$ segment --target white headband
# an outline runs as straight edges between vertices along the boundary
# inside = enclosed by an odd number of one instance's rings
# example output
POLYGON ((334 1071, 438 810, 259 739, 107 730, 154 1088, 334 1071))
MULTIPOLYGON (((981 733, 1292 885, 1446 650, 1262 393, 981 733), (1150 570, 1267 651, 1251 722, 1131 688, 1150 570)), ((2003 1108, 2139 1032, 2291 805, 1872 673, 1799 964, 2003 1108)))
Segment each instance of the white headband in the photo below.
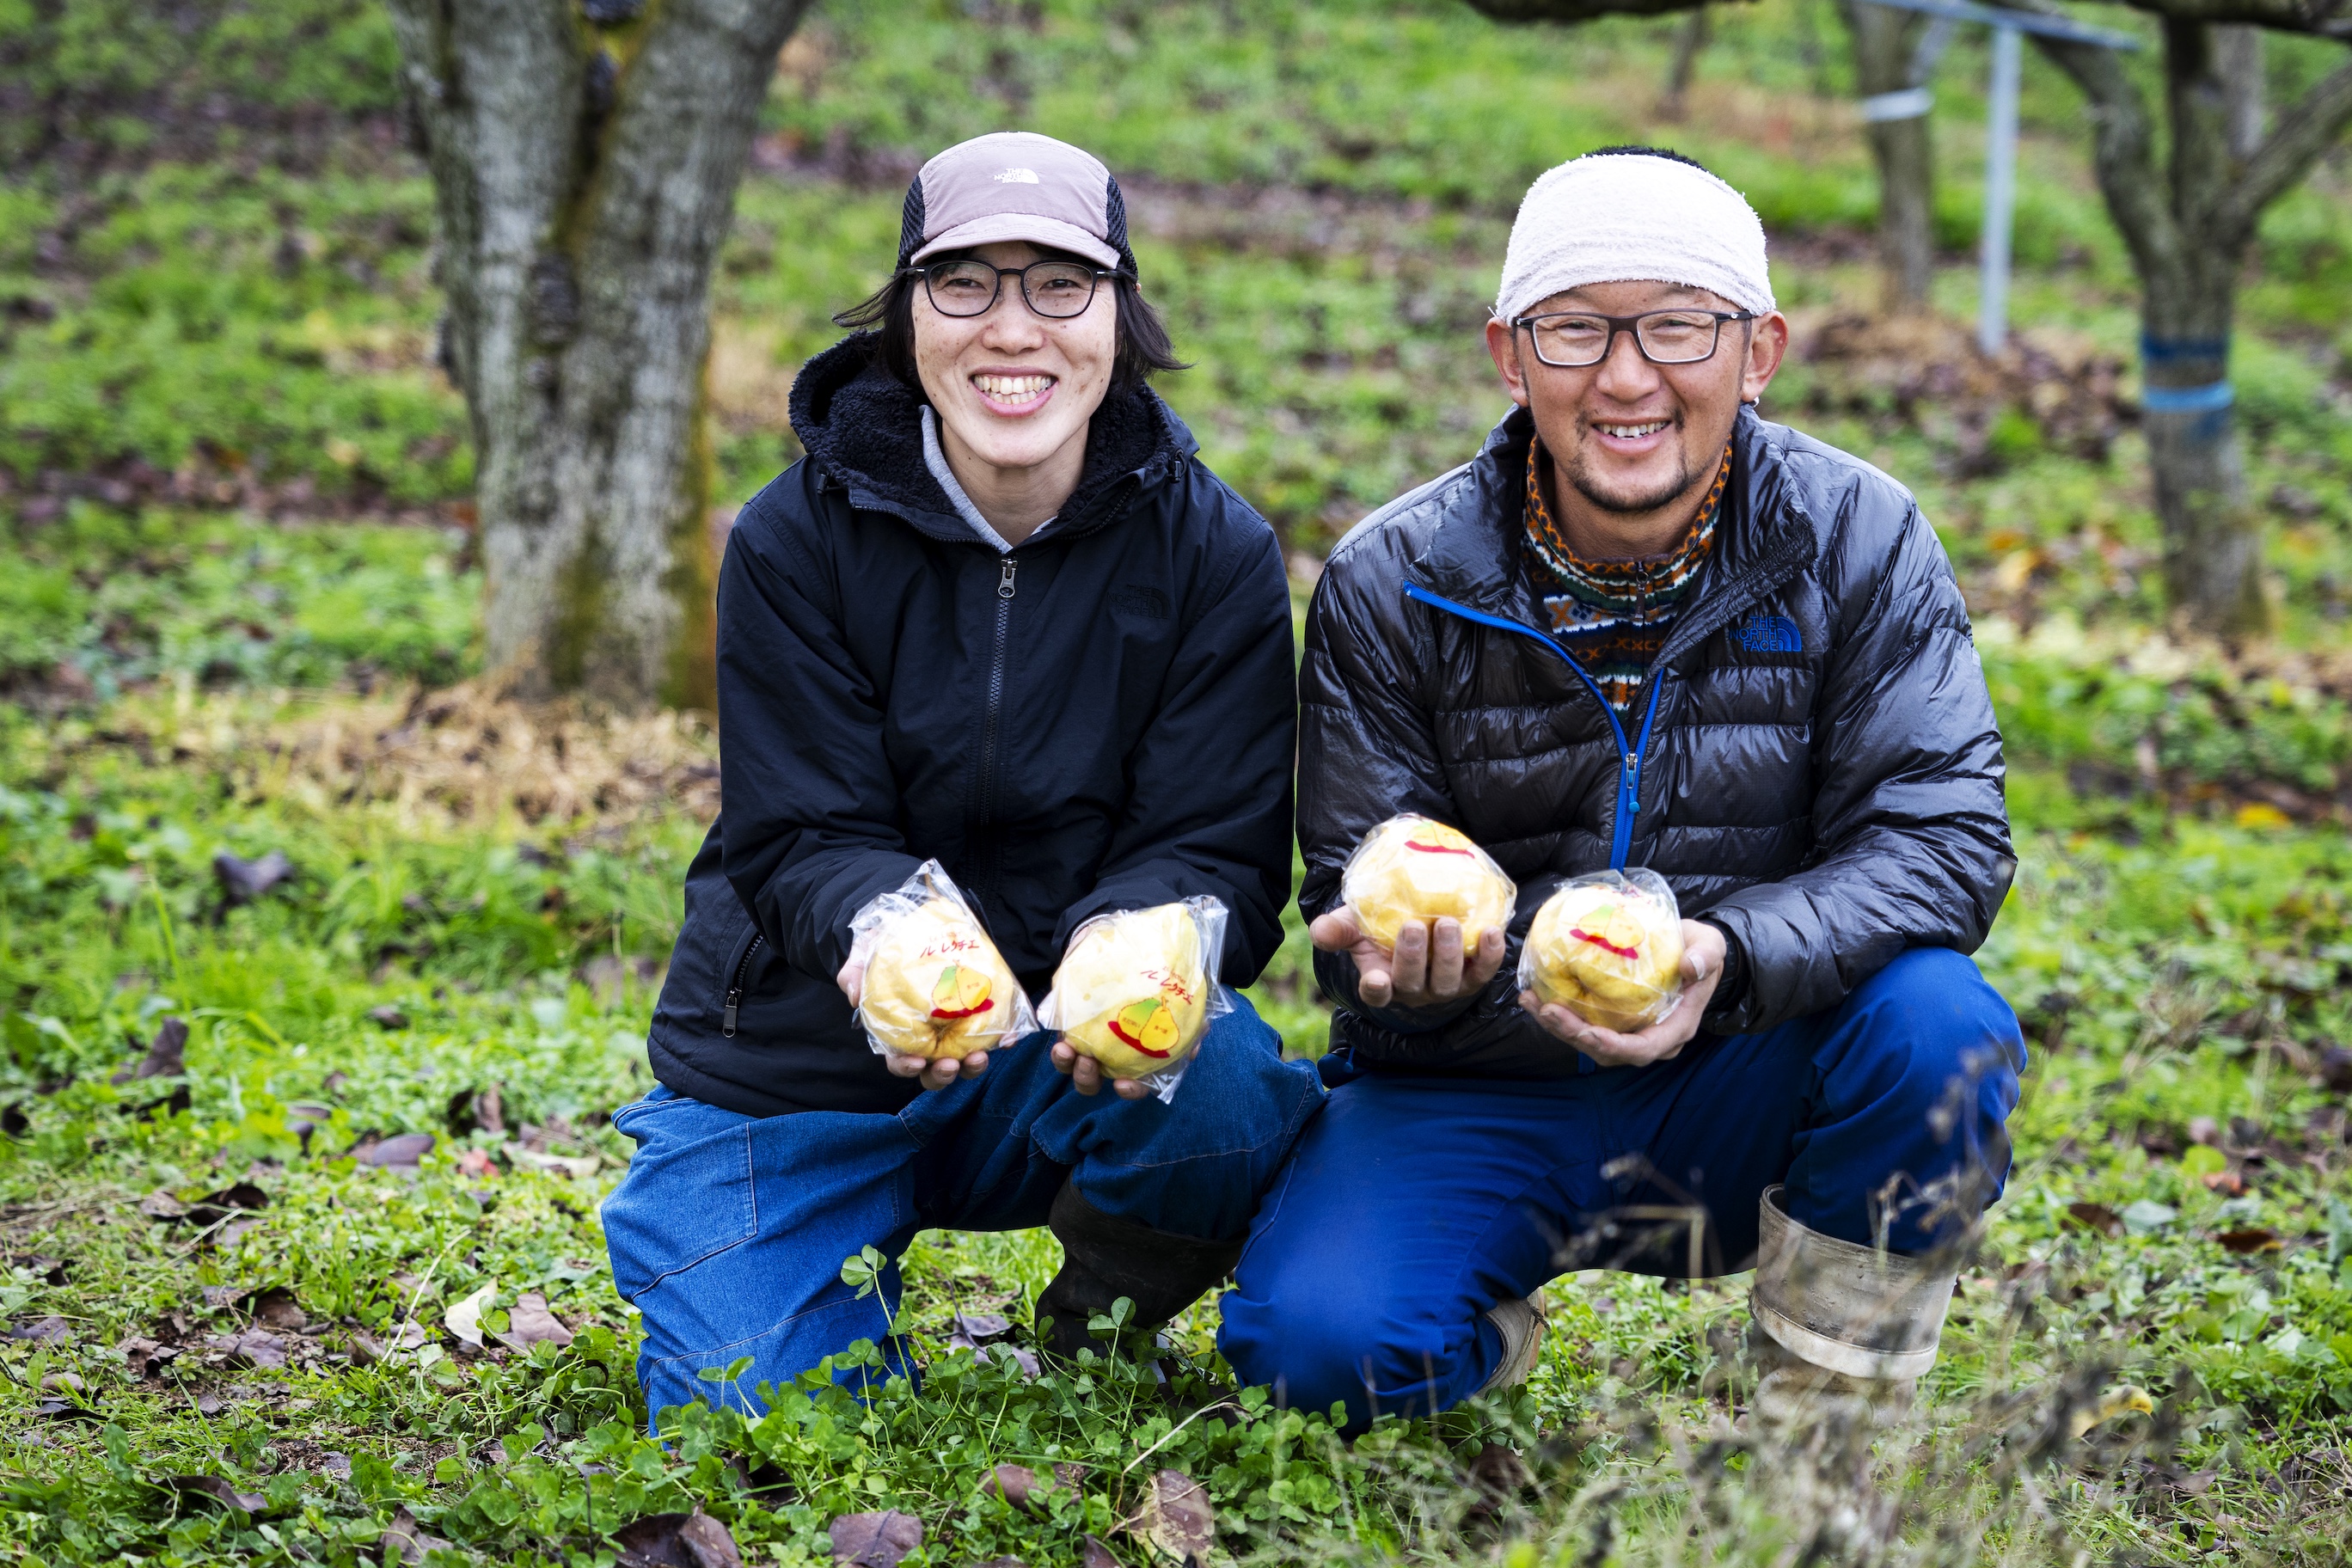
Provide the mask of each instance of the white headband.
POLYGON ((1513 225, 1496 306, 1496 315, 1507 321, 1553 294, 1591 283, 1653 280, 1710 290, 1746 310, 1761 314, 1777 309, 1769 282, 1764 233, 1759 218, 1738 191, 1705 170, 1679 160, 1645 154, 1604 153, 1585 155, 1550 169, 1529 188, 1513 225))

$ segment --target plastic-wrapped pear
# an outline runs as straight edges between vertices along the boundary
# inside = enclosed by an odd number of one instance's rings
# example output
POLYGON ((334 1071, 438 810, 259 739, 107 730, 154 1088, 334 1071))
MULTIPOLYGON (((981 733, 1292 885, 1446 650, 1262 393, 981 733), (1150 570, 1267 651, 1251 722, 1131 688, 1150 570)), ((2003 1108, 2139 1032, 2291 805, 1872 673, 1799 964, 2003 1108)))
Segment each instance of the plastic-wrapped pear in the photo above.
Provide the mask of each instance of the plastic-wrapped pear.
POLYGON ((1211 980, 1204 965, 1201 929, 1192 908, 1180 902, 1108 915, 1090 923, 1073 942, 1055 975, 1053 1016, 1061 1021, 1062 1037, 1078 1052, 1092 1058, 1115 1078, 1138 1079, 1163 1071, 1188 1058, 1205 1028, 1211 980))
POLYGON ((868 957, 859 1015, 870 1035, 893 1053, 933 1058, 958 1058, 996 1047, 1016 1026, 1016 1016, 1025 1011, 1021 989, 982 927, 959 900, 935 897, 882 921, 868 957))
POLYGON ((1343 870, 1341 893, 1362 930, 1382 947, 1392 951, 1404 923, 1452 918, 1461 923, 1465 951, 1475 949, 1484 931, 1507 927, 1517 892, 1512 879, 1476 844, 1456 829, 1424 816, 1408 815, 1389 818, 1366 836, 1343 870))
POLYGON ((1684 950, 1678 910, 1670 889, 1654 872, 1635 871, 1629 876, 1610 872, 1573 879, 1549 899, 1535 916, 1522 953, 1520 983, 1545 1002, 1563 1005, 1589 1022, 1620 1033, 1637 1032, 1662 1020, 1681 994, 1680 967, 1684 950))

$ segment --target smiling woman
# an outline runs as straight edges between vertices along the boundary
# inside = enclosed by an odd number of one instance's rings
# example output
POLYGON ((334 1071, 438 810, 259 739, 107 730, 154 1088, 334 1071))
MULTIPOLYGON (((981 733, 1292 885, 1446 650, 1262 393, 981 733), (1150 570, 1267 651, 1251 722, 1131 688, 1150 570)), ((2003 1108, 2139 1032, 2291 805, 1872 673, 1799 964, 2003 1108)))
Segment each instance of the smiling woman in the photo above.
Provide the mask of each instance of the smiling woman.
POLYGON ((1099 916, 1215 907, 1223 924, 1177 952, 1166 920, 1140 919, 1139 966, 1248 985, 1277 948, 1288 881, 1296 710, 1287 578, 1273 531, 1199 461, 1195 442, 1144 379, 1176 362, 1139 291, 1118 188, 1099 161, 1049 138, 1011 132, 975 139, 931 159, 908 190, 892 282, 842 320, 862 330, 805 363, 792 391, 792 422, 808 455, 746 504, 728 542, 718 600, 721 814, 686 879, 684 922, 647 1047, 661 1089, 614 1117, 639 1153, 604 1215, 617 1282, 644 1315, 643 1381, 654 1410, 698 1397, 755 1401, 887 1322, 899 1289, 894 1259, 919 1226, 989 1231, 1052 1224, 1066 1260, 1037 1302, 1041 1346, 1074 1357, 1107 1314, 1131 1331, 1156 1329, 1230 1268, 1255 1205, 1319 1099, 1315 1076, 1240 999, 1222 1012, 1202 986, 1160 1026, 1151 991, 1119 1012, 1143 1048, 1126 1056, 1017 1028, 920 1053, 885 1037, 872 1051, 850 1011, 871 995, 908 994, 933 1017, 975 1005, 884 947, 852 947, 877 902, 936 858, 1009 972, 1006 994, 1063 993, 1080 941, 1099 916), (1181 1095, 1130 1076, 1190 1045, 1181 1095), (886 1259, 845 1285, 844 1258, 886 1259))
POLYGON ((1151 373, 1181 368, 1159 313, 1143 299, 1126 235, 1124 205, 1106 169, 1081 151, 1042 137, 1009 133, 977 139, 940 155, 909 192, 899 268, 882 289, 835 318, 840 326, 870 330, 873 358, 927 401, 926 432, 979 516, 1005 542, 1017 545, 1055 516, 1078 485, 1091 420, 1107 397, 1133 395, 1151 373), (1044 216, 1003 211, 1014 192, 1044 216), (1046 165, 1046 180, 1026 163, 1046 165), (1070 190, 1089 193, 1072 204, 1070 190))

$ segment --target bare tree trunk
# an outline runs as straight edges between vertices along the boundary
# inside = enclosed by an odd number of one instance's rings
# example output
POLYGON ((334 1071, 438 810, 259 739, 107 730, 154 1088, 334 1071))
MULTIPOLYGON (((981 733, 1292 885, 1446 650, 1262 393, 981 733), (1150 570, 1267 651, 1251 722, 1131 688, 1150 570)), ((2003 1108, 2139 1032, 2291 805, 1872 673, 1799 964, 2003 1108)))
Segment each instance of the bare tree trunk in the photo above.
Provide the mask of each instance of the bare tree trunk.
POLYGON ((2214 27, 2214 46, 2226 100, 2230 151, 2239 158, 2250 158, 2260 146, 2265 132, 2264 67, 2262 28, 2249 26, 2232 25, 2214 27))
MULTIPOLYGON (((1933 279, 1932 151, 1927 115, 1923 113, 1869 121, 1866 128, 1878 174, 1880 195, 1879 237, 1883 307, 1892 313, 1908 313, 1927 308, 1933 279)), ((1913 59, 1925 20, 1917 15, 1856 0, 1843 0, 1841 7, 1853 38, 1858 89, 1865 100, 1914 89, 1913 59)))
POLYGON ((2246 153, 2233 148, 2232 102, 2213 26, 2168 18, 2163 23, 2169 165, 2160 168, 2153 121, 2145 100, 2111 51, 2043 36, 2034 41, 2085 92, 2095 127, 2095 169, 2106 204, 2134 258, 2143 286, 2144 416, 2157 507, 2165 539, 2165 574, 2170 602, 2197 628, 2221 635, 2258 634, 2273 619, 2261 576, 2262 520, 2247 496, 2242 447, 2227 376, 2237 281, 2261 212, 2294 184, 2352 121, 2352 64, 2337 69, 2283 112, 2275 129, 2246 153))
POLYGON ((1679 121, 1687 114, 1687 97, 1698 58, 1711 37, 1711 12, 1704 5, 1687 14, 1678 30, 1664 92, 1656 112, 1659 119, 1669 121, 1679 121))
POLYGON ((435 181, 440 229, 437 271, 448 300, 447 368, 467 400, 476 447, 489 667, 528 695, 578 689, 623 705, 711 701, 711 551, 704 527, 709 461, 702 426, 708 287, 776 54, 807 0, 665 0, 641 23, 630 0, 594 0, 590 14, 614 26, 601 32, 562 0, 389 0, 411 99, 435 181))

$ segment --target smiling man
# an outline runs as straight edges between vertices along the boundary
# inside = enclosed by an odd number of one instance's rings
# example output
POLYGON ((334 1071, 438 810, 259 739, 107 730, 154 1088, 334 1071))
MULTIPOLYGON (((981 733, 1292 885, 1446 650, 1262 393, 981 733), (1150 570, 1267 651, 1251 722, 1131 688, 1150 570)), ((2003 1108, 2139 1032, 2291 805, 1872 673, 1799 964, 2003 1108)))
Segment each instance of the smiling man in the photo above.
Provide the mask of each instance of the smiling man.
POLYGON ((1931 526, 1887 476, 1755 412, 1788 347, 1756 215, 1730 186, 1678 155, 1633 147, 1578 158, 1538 180, 1517 216, 1486 345, 1515 404, 1475 460, 1368 517, 1332 553, 1309 614, 1303 681, 1300 827, 1319 979, 1338 1008, 1324 1077, 1336 1089, 1262 1209, 1224 1307, 1223 1352, 1246 1380, 1280 1383, 1296 1406, 1347 1403, 1353 1419, 1437 1408, 1524 1376, 1539 1345, 1538 1288, 1563 1270, 1606 1266, 1675 1276, 1757 1267, 1751 1345, 1764 1370, 1759 1408, 1783 1393, 1897 1403, 1934 1356, 1958 1239, 2000 1189, 2023 1050, 2015 1017, 1971 963, 2012 878, 1999 737, 1960 595, 1931 526), (1629 866, 1663 874, 1686 916, 1681 1002, 1645 1032, 1620 1036, 1517 988, 1517 950, 1537 909, 1567 877, 1629 866), (1339 900, 1344 862, 1376 824, 1406 811, 1452 823, 1486 848, 1519 885, 1516 919, 1467 952, 1454 921, 1407 925, 1390 952, 1367 938, 1339 900))

